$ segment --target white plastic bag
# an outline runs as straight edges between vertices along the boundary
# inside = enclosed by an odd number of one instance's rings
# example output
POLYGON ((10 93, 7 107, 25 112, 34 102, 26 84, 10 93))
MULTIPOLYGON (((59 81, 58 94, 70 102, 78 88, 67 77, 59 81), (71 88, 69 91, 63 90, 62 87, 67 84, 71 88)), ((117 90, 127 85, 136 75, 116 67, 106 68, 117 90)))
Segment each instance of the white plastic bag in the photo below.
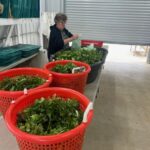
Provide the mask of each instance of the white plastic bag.
POLYGON ((73 41, 72 42, 72 47, 70 48, 75 49, 80 49, 81 47, 81 39, 77 38, 79 39, 77 39, 73 41))

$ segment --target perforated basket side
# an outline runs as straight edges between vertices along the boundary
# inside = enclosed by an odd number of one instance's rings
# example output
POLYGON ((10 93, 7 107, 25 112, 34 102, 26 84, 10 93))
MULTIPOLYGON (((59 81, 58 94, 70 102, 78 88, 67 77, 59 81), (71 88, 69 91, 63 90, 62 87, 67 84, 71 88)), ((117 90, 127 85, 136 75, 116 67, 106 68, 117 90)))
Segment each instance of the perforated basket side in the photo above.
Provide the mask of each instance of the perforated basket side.
MULTIPOLYGON (((21 75, 29 75, 38 76, 43 78, 47 80, 46 81, 44 84, 38 86, 38 87, 28 90, 28 92, 33 91, 37 89, 48 87, 49 87, 50 83, 51 85, 52 80, 52 76, 47 72, 43 69, 33 68, 18 68, 16 69, 11 69, 7 71, 1 72, 0 75, 0 81, 6 78, 7 77, 13 77, 21 75)), ((0 90, 0 104, 1 104, 0 108, 0 112, 2 112, 4 116, 7 109, 8 109, 12 101, 14 101, 19 97, 23 95, 25 93, 22 91, 6 91, 0 90)))

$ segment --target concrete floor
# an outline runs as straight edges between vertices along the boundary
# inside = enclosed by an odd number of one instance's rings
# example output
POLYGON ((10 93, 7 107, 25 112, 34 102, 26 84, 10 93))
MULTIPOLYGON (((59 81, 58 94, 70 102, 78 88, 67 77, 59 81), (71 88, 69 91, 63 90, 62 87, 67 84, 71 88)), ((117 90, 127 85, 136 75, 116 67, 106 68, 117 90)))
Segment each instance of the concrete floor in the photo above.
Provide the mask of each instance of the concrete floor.
POLYGON ((109 56, 107 62, 105 66, 105 70, 102 72, 100 94, 98 99, 95 103, 95 115, 92 123, 87 131, 86 138, 84 145, 84 150, 150 150, 150 65, 147 65, 144 58, 133 58, 129 61, 130 57, 125 57, 123 53, 120 53, 120 56, 117 60, 117 56, 111 57, 109 56))
MULTIPOLYGON (((116 52, 116 47, 112 45, 112 49, 110 52, 106 63, 105 68, 102 73, 101 80, 100 94, 95 104, 95 115, 93 121, 89 127, 86 134, 84 146, 83 150, 149 150, 150 148, 150 100, 150 91, 149 93, 150 85, 150 65, 147 65, 144 58, 133 58, 131 55, 126 58, 124 54, 129 52, 122 49, 119 57, 113 54, 116 52)), ((14 139, 8 132, 6 129, 0 130, 0 150, 16 150, 18 149, 14 139), (8 136, 9 139, 11 137, 11 142, 5 143, 2 148, 1 145, 5 139, 1 135, 5 135, 4 134, 8 136)), ((3 122, 0 122, 0 127, 6 128, 5 127, 3 122)))

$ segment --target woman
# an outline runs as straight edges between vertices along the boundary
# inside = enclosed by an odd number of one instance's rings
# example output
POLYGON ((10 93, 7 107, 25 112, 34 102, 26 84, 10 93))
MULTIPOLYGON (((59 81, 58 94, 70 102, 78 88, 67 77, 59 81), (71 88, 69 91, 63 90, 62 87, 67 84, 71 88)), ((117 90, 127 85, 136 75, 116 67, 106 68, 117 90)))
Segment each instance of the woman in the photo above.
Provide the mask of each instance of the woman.
POLYGON ((50 33, 49 43, 48 50, 48 59, 50 60, 51 55, 55 53, 60 50, 69 48, 69 42, 70 42, 78 38, 78 35, 76 34, 74 35, 68 31, 65 27, 65 25, 67 21, 67 17, 66 15, 62 13, 58 13, 58 15, 57 13, 54 19, 55 24, 54 25, 50 27, 51 32, 50 33))

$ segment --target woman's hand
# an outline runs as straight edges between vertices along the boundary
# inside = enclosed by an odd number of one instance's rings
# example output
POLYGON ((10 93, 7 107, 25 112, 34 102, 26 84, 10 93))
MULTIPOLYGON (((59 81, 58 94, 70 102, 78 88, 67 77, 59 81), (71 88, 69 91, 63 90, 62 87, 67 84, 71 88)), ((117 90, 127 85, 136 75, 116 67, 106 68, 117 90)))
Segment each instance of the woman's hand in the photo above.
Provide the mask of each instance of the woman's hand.
POLYGON ((66 44, 70 42, 79 38, 79 35, 78 34, 74 34, 72 37, 65 39, 64 40, 64 44, 66 44))
POLYGON ((75 40, 79 38, 79 35, 78 34, 74 34, 72 37, 74 41, 75 40))

